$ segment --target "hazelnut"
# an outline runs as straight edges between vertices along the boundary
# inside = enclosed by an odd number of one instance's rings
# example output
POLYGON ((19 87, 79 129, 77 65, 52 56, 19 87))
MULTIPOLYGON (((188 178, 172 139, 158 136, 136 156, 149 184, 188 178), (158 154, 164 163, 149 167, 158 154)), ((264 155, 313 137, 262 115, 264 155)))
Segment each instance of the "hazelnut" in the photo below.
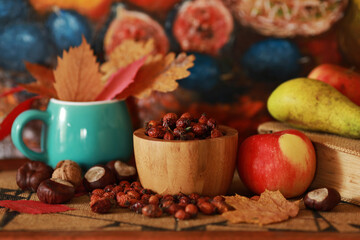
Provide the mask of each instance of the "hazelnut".
POLYGON ((57 204, 66 202, 70 200, 74 197, 75 192, 75 188, 74 187, 71 183, 61 179, 50 178, 52 179, 49 179, 45 180, 39 184, 37 191, 37 195, 40 201, 45 202, 43 203, 57 204))
POLYGON ((137 176, 137 172, 135 168, 135 167, 129 165, 119 160, 115 160, 107 163, 106 165, 114 174, 119 182, 125 180, 129 181, 133 181, 136 180, 137 176))
POLYGON ((305 195, 304 199, 304 203, 307 208, 320 211, 328 211, 332 209, 341 201, 341 197, 338 191, 332 188, 321 188, 309 192, 305 195))
POLYGON ((114 184, 116 181, 115 177, 111 170, 109 169, 105 166, 98 165, 98 166, 91 167, 85 174, 84 176, 84 180, 83 180, 85 188, 89 191, 90 191, 94 189, 107 187, 105 186, 109 185, 114 184))
POLYGON ((151 204, 149 204, 145 206, 142 209, 142 214, 148 217, 157 218, 155 217, 160 217, 162 214, 163 213, 159 206, 151 204))
POLYGON ((17 171, 16 178, 17 185, 23 190, 28 190, 36 192, 38 187, 41 182, 47 179, 51 178, 52 172, 53 172, 52 168, 48 166, 44 163, 39 161, 30 161, 21 166, 17 171))
POLYGON ((80 167, 76 162, 69 160, 63 160, 58 163, 52 175, 52 178, 59 178, 63 180, 67 181, 71 183, 76 187, 80 185, 82 180, 82 171, 80 167))

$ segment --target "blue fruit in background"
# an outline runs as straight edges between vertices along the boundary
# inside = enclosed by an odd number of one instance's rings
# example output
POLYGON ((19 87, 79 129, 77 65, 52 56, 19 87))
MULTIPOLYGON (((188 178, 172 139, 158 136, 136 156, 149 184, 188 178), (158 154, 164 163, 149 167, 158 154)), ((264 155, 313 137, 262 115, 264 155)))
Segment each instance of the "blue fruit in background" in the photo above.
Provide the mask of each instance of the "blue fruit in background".
POLYGON ((90 25, 86 18, 74 11, 70 10, 59 10, 52 13, 47 20, 45 24, 55 45, 58 53, 61 54, 63 50, 67 50, 71 47, 77 46, 81 44, 82 40, 82 34, 89 43, 92 35, 92 30, 90 25))
POLYGON ((243 69, 251 79, 262 81, 285 81, 298 76, 301 69, 299 61, 301 57, 300 51, 296 45, 287 40, 281 39, 269 39, 253 44, 243 56, 241 61, 243 69))
POLYGON ((23 0, 0 0, 0 25, 2 25, 12 21, 23 19, 27 18, 29 14, 29 5, 27 1, 23 0))
POLYGON ((49 62, 54 54, 51 44, 47 36, 45 29, 37 23, 14 22, 7 25, 0 31, 0 67, 10 70, 17 70, 21 71, 25 70, 24 61, 35 63, 45 64, 49 62))
POLYGON ((208 55, 204 54, 197 53, 193 53, 196 58, 194 62, 194 66, 189 70, 191 74, 186 78, 178 82, 180 86, 186 89, 200 91, 207 91, 213 88, 220 80, 221 71, 219 65, 216 60, 216 59, 208 55))

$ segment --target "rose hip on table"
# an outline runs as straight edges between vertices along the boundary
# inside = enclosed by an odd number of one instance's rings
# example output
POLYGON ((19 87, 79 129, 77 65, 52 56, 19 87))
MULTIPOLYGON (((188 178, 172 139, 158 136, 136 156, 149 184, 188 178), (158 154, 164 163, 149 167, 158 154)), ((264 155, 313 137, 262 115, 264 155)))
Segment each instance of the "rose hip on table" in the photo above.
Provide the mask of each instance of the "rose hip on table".
POLYGON ((219 129, 217 122, 214 118, 208 116, 204 113, 198 118, 193 117, 190 113, 186 112, 179 117, 174 113, 166 113, 160 121, 152 120, 146 123, 145 130, 145 134, 150 137, 155 138, 167 140, 194 140, 214 138, 220 137, 225 134, 219 129))
POLYGON ((121 184, 117 185, 116 184, 107 186, 103 189, 94 189, 90 194, 90 207, 93 212, 102 214, 110 212, 111 209, 116 207, 121 208, 127 208, 136 213, 152 218, 157 218, 166 215, 170 215, 179 220, 184 220, 196 217, 199 212, 206 215, 221 214, 231 209, 231 207, 225 203, 225 199, 219 195, 212 198, 194 193, 188 195, 181 193, 173 195, 161 195, 156 193, 149 189, 143 188, 139 182, 134 182, 132 183, 123 181, 121 184), (124 184, 129 187, 123 188, 124 184), (108 194, 112 192, 114 194, 108 194))

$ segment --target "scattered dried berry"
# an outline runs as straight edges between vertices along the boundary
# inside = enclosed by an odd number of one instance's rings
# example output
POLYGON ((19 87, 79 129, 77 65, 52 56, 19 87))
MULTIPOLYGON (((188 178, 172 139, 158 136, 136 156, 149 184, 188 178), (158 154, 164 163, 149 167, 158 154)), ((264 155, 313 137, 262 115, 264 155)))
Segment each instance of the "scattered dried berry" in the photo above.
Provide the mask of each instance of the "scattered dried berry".
POLYGON ((217 138, 223 136, 222 132, 218 129, 213 129, 211 132, 211 138, 217 138))
POLYGON ((112 204, 110 200, 106 198, 100 198, 100 199, 90 202, 90 207, 93 212, 98 213, 108 213, 110 210, 112 206, 112 204))
POLYGON ((142 214, 148 217, 155 218, 160 217, 162 214, 163 213, 160 207, 156 205, 150 204, 147 205, 142 208, 142 214))

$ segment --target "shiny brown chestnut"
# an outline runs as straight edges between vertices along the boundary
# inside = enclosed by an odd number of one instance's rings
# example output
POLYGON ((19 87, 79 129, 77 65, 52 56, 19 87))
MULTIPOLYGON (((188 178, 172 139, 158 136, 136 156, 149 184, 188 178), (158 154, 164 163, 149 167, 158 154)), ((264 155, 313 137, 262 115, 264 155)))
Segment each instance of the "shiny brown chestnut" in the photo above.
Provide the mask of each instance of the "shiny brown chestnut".
POLYGON ((338 191, 332 188, 319 188, 321 189, 316 189, 307 193, 304 198, 304 203, 307 208, 320 211, 329 211, 335 207, 341 200, 341 197, 338 191))
POLYGON ((21 166, 17 171, 16 178, 16 182, 19 187, 23 190, 28 190, 36 192, 38 187, 41 182, 47 179, 51 178, 52 172, 53 174, 53 169, 44 163, 39 161, 30 161, 21 166))
POLYGON ((61 179, 51 178, 52 179, 43 180, 45 181, 41 182, 37 190, 37 195, 40 201, 45 203, 54 204, 58 204, 66 202, 70 200, 74 197, 75 191, 75 189, 73 185, 69 182, 61 179))
POLYGON ((130 182, 135 181, 137 178, 137 173, 136 168, 125 163, 119 160, 115 160, 108 162, 106 165, 114 174, 119 182, 125 180, 129 181, 130 182))
POLYGON ((107 167, 102 165, 99 165, 92 167, 85 173, 83 181, 84 185, 85 188, 89 191, 91 191, 95 189, 102 189, 109 185, 116 183, 116 179, 113 172, 107 167))

